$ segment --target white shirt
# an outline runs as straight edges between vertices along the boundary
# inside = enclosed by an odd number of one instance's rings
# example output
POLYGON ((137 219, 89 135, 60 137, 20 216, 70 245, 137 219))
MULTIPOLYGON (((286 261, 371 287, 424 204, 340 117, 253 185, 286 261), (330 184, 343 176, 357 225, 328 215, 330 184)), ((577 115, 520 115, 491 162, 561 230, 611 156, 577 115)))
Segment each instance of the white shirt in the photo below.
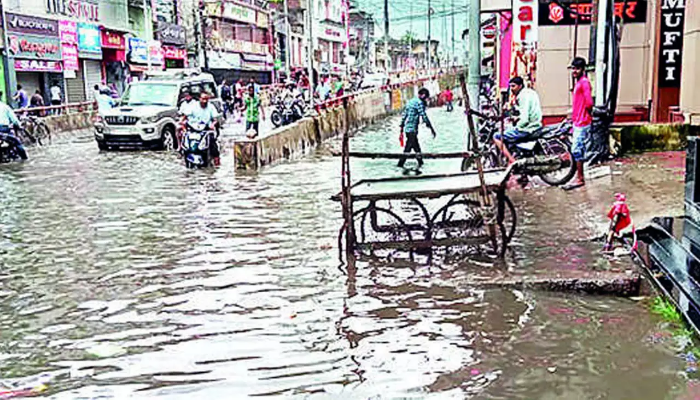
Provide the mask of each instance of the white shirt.
POLYGON ((113 107, 113 99, 109 96, 105 94, 100 93, 96 93, 98 94, 95 94, 95 99, 98 105, 98 110, 99 112, 103 112, 113 107))
POLYGON ((0 126, 10 127, 15 125, 19 125, 19 121, 14 112, 8 105, 0 101, 0 126))
POLYGON ((206 107, 202 108, 200 103, 195 103, 193 102, 191 106, 185 107, 183 114, 187 116, 187 118, 194 122, 202 122, 208 125, 212 123, 219 115, 217 110, 215 106, 210 103, 208 103, 206 107))
POLYGON ((61 89, 57 86, 52 86, 50 89, 51 96, 51 100, 54 101, 56 100, 61 101, 61 89))

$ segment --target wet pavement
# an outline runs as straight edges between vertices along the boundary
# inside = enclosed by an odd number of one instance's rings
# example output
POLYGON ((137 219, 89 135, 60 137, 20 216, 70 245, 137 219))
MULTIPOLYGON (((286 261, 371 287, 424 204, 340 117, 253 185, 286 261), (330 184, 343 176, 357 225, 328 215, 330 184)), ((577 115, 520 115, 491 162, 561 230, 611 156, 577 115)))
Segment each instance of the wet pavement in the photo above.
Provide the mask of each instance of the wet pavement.
MULTIPOLYGON (((349 278, 339 268, 335 238, 341 223, 340 206, 329 199, 340 187, 339 160, 331 155, 332 142, 304 159, 267 168, 259 173, 236 174, 228 156, 219 170, 187 171, 175 155, 152 152, 99 153, 90 137, 32 151, 28 163, 0 166, 0 274, 0 384, 9 387, 47 386, 41 396, 54 399, 161 398, 174 399, 293 398, 346 399, 391 398, 575 399, 618 398, 653 399, 681 397, 696 385, 682 376, 684 365, 670 344, 654 342, 661 322, 638 303, 622 298, 480 288, 472 284, 475 276, 514 270, 533 275, 565 262, 568 269, 614 271, 618 262, 599 257, 599 244, 585 241, 606 229, 605 213, 615 191, 626 190, 636 220, 682 205, 682 178, 676 158, 665 155, 636 157, 612 169, 623 173, 593 180, 587 189, 574 193, 538 186, 510 191, 522 221, 506 264, 442 263, 406 267, 396 263, 359 263, 357 275, 349 278)), ((461 149, 463 123, 460 114, 431 110, 439 138, 422 137, 425 152, 461 149)), ((354 150, 398 151, 396 117, 367 129, 351 141, 354 150)), ((359 161, 353 167, 354 177, 401 173, 387 161, 359 161)), ((457 161, 429 161, 425 173, 458 171, 457 161)))

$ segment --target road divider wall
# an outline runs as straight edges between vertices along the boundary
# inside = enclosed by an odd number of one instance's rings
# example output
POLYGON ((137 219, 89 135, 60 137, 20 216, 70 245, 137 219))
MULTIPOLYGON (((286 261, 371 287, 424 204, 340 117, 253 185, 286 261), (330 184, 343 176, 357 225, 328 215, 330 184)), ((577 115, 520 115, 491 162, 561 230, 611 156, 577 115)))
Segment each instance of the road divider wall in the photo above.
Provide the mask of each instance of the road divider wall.
POLYGON ((348 101, 347 108, 343 107, 343 99, 335 99, 321 105, 316 116, 308 117, 289 125, 281 127, 253 139, 246 138, 236 139, 233 143, 233 154, 236 168, 240 170, 256 170, 264 166, 305 154, 318 146, 322 142, 339 135, 345 131, 346 116, 351 130, 359 129, 400 111, 422 85, 422 82, 395 85, 346 96, 348 101))

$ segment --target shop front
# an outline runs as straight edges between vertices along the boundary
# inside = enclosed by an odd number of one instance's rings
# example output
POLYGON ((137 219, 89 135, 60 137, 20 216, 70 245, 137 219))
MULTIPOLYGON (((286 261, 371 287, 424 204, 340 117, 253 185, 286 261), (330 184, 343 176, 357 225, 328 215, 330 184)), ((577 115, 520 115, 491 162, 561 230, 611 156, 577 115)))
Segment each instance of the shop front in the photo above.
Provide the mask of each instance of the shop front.
POLYGON ((114 31, 103 29, 101 32, 101 42, 104 68, 103 75, 108 86, 114 90, 120 95, 124 92, 125 84, 128 74, 128 69, 126 66, 126 40, 123 34, 114 31))
POLYGON ((184 27, 175 24, 159 21, 157 25, 156 33, 156 37, 163 45, 163 54, 165 62, 165 68, 183 68, 187 67, 186 32, 184 27))
POLYGON ((347 39, 347 33, 344 27, 324 23, 320 24, 319 41, 319 47, 321 50, 321 62, 326 66, 324 74, 343 75, 346 73, 345 58, 347 39))
POLYGON ((77 23, 78 48, 79 68, 74 77, 70 79, 65 79, 69 94, 73 93, 75 98, 69 98, 70 102, 83 101, 91 101, 95 99, 95 93, 94 89, 95 85, 102 85, 104 81, 103 79, 102 56, 101 35, 99 27, 95 24, 81 23, 77 23))
POLYGON ((9 59, 8 65, 11 72, 11 82, 12 94, 16 91, 16 86, 21 85, 29 96, 38 90, 44 95, 46 103, 49 87, 61 78, 61 73, 63 69, 61 48, 60 44, 58 22, 46 19, 16 14, 7 13, 7 47, 9 59))

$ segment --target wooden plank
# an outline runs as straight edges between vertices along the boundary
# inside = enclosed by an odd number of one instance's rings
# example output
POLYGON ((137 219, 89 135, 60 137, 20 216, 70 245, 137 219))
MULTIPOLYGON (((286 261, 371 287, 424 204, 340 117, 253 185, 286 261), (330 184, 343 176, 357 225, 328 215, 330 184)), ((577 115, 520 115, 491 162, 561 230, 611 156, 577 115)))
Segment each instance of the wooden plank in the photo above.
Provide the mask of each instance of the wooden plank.
POLYGON ((459 238, 461 237, 426 240, 412 240, 392 241, 380 242, 358 243, 356 248, 364 250, 375 250, 382 249, 386 250, 395 249, 412 249, 436 247, 454 246, 459 245, 476 245, 489 243, 492 238, 488 235, 480 235, 482 236, 469 237, 459 238))

